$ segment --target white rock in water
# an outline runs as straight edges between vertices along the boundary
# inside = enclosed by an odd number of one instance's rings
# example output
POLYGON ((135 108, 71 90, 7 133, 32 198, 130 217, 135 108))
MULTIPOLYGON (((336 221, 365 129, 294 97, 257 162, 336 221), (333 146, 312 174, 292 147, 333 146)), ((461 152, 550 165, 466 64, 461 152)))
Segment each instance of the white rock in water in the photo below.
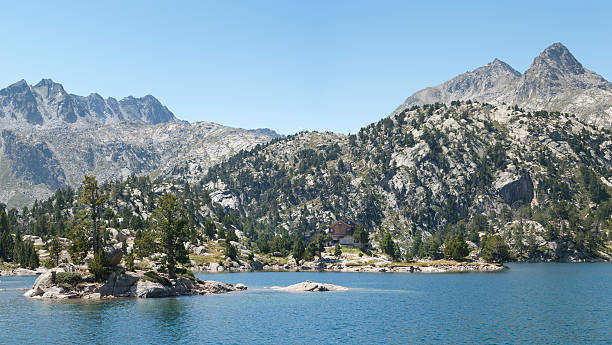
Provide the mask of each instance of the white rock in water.
POLYGON ((338 291, 346 291, 350 289, 342 286, 332 284, 307 281, 299 283, 295 284, 285 287, 271 287, 274 289, 283 291, 296 292, 315 292, 338 291))

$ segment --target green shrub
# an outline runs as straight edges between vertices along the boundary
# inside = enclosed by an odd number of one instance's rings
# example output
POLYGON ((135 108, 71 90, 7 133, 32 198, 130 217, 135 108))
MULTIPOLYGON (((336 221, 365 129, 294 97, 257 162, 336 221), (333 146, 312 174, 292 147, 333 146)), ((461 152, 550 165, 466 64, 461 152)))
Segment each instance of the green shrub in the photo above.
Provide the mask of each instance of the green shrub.
POLYGON ((50 269, 54 267, 55 267, 55 262, 53 260, 49 259, 44 259, 46 260, 43 260, 42 264, 45 268, 50 269))
POLYGON ((157 272, 153 271, 148 271, 143 275, 142 280, 147 281, 158 283, 165 286, 169 286, 172 284, 171 283, 167 278, 160 276, 157 272))
POLYGON ((181 268, 177 270, 177 275, 180 276, 190 279, 195 281, 196 280, 195 276, 191 270, 183 268, 181 268))
POLYGON ((71 286, 75 286, 80 282, 82 281, 82 277, 79 273, 73 272, 57 272, 55 278, 55 283, 61 286, 63 284, 67 284, 71 286))
POLYGON ((88 270, 94 277, 95 281, 101 281, 108 273, 108 268, 106 267, 106 263, 104 259, 103 253, 104 252, 100 251, 91 259, 88 265, 88 270))

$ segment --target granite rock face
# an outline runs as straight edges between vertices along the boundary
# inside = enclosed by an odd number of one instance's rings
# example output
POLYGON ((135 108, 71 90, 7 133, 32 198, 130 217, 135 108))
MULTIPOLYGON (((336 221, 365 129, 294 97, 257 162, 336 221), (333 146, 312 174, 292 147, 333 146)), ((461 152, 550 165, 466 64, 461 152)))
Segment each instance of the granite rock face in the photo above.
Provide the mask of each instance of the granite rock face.
POLYGON ((189 123, 179 120, 152 95, 139 98, 127 97, 118 101, 112 98, 104 99, 96 94, 83 97, 67 93, 61 84, 46 79, 31 87, 23 80, 0 91, 0 186, 0 201, 14 207, 30 206, 33 201, 47 198, 59 188, 79 186, 85 174, 94 174, 100 182, 125 179, 132 175, 171 178, 179 173, 188 182, 198 181, 210 166, 235 153, 264 143, 277 136, 275 132, 264 129, 252 131, 228 127, 208 122, 189 123))
POLYGON ((0 124, 2 128, 19 129, 30 127, 48 128, 68 125, 82 127, 98 124, 118 123, 124 121, 137 121, 154 124, 178 121, 172 112, 154 97, 150 95, 140 98, 135 98, 131 96, 118 100, 111 97, 106 99, 95 93, 85 97, 67 93, 61 84, 57 83, 50 79, 43 79, 35 85, 28 85, 26 81, 22 80, 5 88, 0 91, 0 124))

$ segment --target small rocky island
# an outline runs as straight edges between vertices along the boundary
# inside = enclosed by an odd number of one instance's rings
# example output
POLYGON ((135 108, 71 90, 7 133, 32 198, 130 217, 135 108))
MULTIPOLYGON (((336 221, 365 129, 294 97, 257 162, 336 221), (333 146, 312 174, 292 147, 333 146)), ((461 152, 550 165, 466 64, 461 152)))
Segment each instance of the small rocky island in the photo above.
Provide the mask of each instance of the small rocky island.
POLYGON ((105 261, 112 265, 105 268, 105 273, 102 279, 96 279, 85 267, 66 264, 43 273, 37 278, 32 287, 24 296, 39 299, 78 299, 95 300, 121 298, 155 298, 188 295, 218 294, 247 289, 246 285, 240 284, 235 285, 213 281, 196 279, 191 272, 186 271, 171 278, 169 274, 153 270, 145 271, 137 270, 128 272, 124 266, 118 266, 122 256, 121 251, 109 246, 103 249, 105 261))
POLYGON ((26 292, 23 296, 39 299, 80 299, 95 300, 119 298, 155 298, 188 295, 218 294, 247 289, 243 284, 234 285, 214 281, 194 279, 188 277, 180 276, 174 279, 170 279, 164 275, 153 271, 141 272, 112 272, 104 282, 94 282, 90 277, 82 278, 81 274, 74 272, 68 272, 52 270, 39 276, 30 290, 26 292))
POLYGON ((308 280, 306 281, 295 284, 285 287, 270 287, 275 290, 291 292, 318 292, 341 291, 346 291, 350 289, 342 286, 326 283, 312 282, 308 280))

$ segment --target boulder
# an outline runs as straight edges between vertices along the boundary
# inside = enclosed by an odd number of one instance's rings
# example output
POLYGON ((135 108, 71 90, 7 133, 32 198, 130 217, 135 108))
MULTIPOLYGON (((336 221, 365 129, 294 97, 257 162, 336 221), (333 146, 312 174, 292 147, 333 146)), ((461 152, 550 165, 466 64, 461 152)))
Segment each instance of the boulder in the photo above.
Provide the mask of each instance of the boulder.
POLYGON ((241 283, 239 283, 235 285, 235 288, 239 290, 247 290, 247 286, 241 283))
POLYGON ((344 291, 348 290, 348 288, 336 285, 326 283, 322 283, 307 281, 295 284, 285 287, 271 287, 274 289, 283 291, 296 292, 315 292, 338 291, 344 291))
POLYGON ((89 283, 82 286, 82 289, 84 293, 92 293, 96 292, 97 288, 98 287, 96 283, 89 283))
POLYGON ((20 268, 13 270, 13 275, 18 276, 34 276, 38 274, 38 272, 33 270, 21 268, 20 268))
POLYGON ((137 276, 125 273, 112 272, 108 277, 105 283, 99 288, 98 292, 103 296, 128 297, 133 294, 135 289, 136 289, 135 284, 139 281, 139 277, 137 276))
POLYGON ((55 286, 53 286, 46 289, 42 296, 43 299, 62 299, 61 296, 63 296, 63 292, 64 292, 63 288, 55 286))
POLYGON ((82 297, 83 299, 94 300, 98 300, 102 297, 100 293, 90 293, 92 294, 87 294, 82 297))
POLYGON ((67 262, 63 263, 61 263, 58 267, 62 268, 66 272, 76 272, 77 270, 77 266, 71 263, 67 262))
POLYGON ((118 242, 122 242, 125 240, 127 240, 128 236, 124 233, 123 232, 113 228, 108 228, 107 231, 111 239, 115 240, 118 242))
POLYGON ((193 253, 199 255, 204 255, 207 251, 207 250, 206 246, 196 246, 198 247, 193 247, 192 250, 193 253))
POLYGON ((23 295, 27 297, 32 297, 39 296, 43 294, 44 294, 44 290, 42 290, 39 286, 37 287, 32 289, 28 291, 23 295))
POLYGON ((166 297, 170 296, 170 289, 158 283, 141 279, 138 281, 135 292, 135 297, 142 298, 155 298, 166 297))
POLYGON ((230 284, 217 282, 218 281, 200 281, 198 285, 199 285, 200 293, 213 294, 224 293, 234 291, 236 291, 236 288, 230 284))
POLYGON ((264 266, 262 262, 256 259, 250 263, 251 268, 255 271, 262 271, 264 266))
POLYGON ((105 260, 108 266, 115 266, 119 264, 120 263, 123 256, 123 253, 121 249, 116 248, 111 245, 108 245, 103 247, 103 252, 105 260))
POLYGON ((117 297, 123 297, 129 295, 132 289, 139 280, 139 277, 137 276, 126 273, 117 276, 114 287, 113 295, 117 297))
POLYGON ((327 267, 327 265, 323 262, 318 262, 315 267, 318 270, 325 270, 327 267))
POLYGON ((212 262, 214 263, 209 263, 209 271, 214 272, 223 272, 225 269, 226 268, 222 265, 220 265, 217 263, 212 262))
POLYGON ((49 286, 54 282, 55 278, 55 271, 49 271, 49 272, 41 274, 35 281, 31 289, 35 289, 39 287, 43 288, 49 286))
POLYGON ((182 295, 193 294, 197 287, 197 283, 189 278, 179 276, 173 282, 171 290, 171 295, 182 295))

